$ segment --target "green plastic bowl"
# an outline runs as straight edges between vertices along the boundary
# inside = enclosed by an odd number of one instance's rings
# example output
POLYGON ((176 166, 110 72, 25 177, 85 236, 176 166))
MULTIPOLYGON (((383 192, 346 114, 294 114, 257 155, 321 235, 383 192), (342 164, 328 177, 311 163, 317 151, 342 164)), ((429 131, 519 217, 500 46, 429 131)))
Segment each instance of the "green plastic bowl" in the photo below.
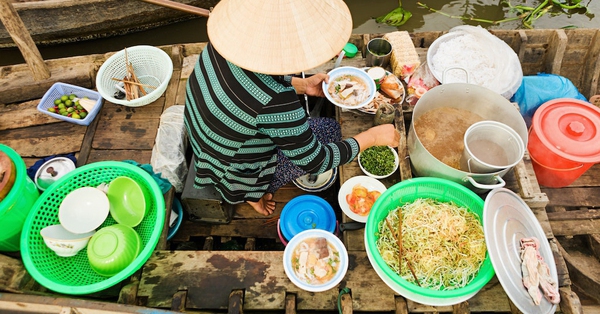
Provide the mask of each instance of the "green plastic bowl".
POLYGON ((115 275, 127 267, 135 260, 141 249, 141 241, 140 237, 134 229, 121 223, 105 227, 97 231, 90 240, 87 247, 87 254, 90 265, 94 271, 103 276, 109 277, 115 275))
POLYGON ((379 237, 378 232, 379 223, 385 219, 391 210, 420 198, 429 198, 444 202, 453 202, 459 206, 465 206, 478 215, 481 222, 483 212, 484 202, 479 196, 467 188, 457 183, 441 178, 420 177, 399 182, 388 189, 377 199, 369 214, 365 228, 365 245, 368 257, 373 267, 382 280, 393 290, 406 298, 422 304, 434 306, 447 306, 457 304, 469 299, 488 283, 495 273, 488 253, 477 275, 469 284, 464 287, 451 290, 440 291, 421 287, 402 278, 385 263, 377 248, 376 243, 379 237))
MULTIPOLYGON (((29 274, 39 283, 45 287, 56 292, 67 294, 78 295, 88 294, 107 289, 124 280, 140 269, 152 254, 158 242, 163 229, 165 218, 165 207, 164 198, 160 189, 154 178, 142 168, 125 162, 113 161, 102 161, 80 167, 68 173, 57 181, 42 194, 35 203, 24 224, 21 236, 21 253, 24 264, 29 274), (97 186, 103 183, 107 184, 119 176, 126 176, 136 180, 147 194, 151 196, 148 200, 148 211, 142 222, 134 228, 141 238, 142 244, 141 252, 129 266, 113 276, 109 277, 102 276, 94 271, 89 262, 86 250, 82 250, 75 256, 67 258, 59 257, 45 245, 39 231, 48 225, 59 224, 58 211, 60 203, 71 191, 84 186, 97 186)), ((100 228, 116 224, 115 220, 109 215, 100 228)))
POLYGON ((147 206, 143 190, 140 186, 134 179, 124 176, 118 177, 111 181, 108 188, 107 194, 110 205, 110 215, 119 223, 131 227, 137 226, 143 219, 147 210, 147 206))

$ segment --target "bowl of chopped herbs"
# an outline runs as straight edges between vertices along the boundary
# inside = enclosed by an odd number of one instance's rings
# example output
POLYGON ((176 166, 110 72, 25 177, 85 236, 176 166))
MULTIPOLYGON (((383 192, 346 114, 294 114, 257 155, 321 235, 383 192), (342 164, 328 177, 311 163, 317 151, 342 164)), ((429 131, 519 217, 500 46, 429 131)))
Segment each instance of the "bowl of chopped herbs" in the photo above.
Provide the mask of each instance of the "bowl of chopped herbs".
POLYGON ((366 149, 358 155, 358 162, 360 167, 364 174, 370 177, 378 179, 382 179, 390 176, 397 170, 399 163, 399 159, 398 154, 394 148, 387 146, 373 146, 366 149))

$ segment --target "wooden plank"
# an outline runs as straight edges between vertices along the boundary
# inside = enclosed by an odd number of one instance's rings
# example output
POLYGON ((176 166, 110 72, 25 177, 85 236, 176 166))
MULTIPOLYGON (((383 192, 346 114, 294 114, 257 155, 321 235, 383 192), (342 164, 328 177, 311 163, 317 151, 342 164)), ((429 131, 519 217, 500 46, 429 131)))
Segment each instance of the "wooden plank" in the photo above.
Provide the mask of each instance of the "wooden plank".
POLYGON ((571 184, 570 183, 569 188, 576 187, 587 187, 600 186, 600 163, 594 165, 584 173, 571 184))
POLYGON ((104 119, 100 120, 96 132, 96 134, 92 143, 92 147, 97 150, 105 149, 112 150, 152 150, 157 132, 160 119, 156 119, 136 120, 121 120, 113 119, 109 121, 104 119))
POLYGON ((228 312, 226 313, 231 314, 243 314, 244 294, 243 290, 236 289, 231 292, 229 296, 228 312))
MULTIPOLYGON (((104 101, 103 107, 98 114, 98 118, 105 123, 108 121, 123 120, 146 120, 159 119, 163 111, 165 100, 165 96, 163 95, 155 101, 147 105, 139 107, 131 107, 112 103, 108 101, 104 101)), ((115 132, 121 130, 113 130, 109 130, 115 132)))
POLYGON ((7 130, 0 131, 0 137, 3 143, 12 148, 23 157, 44 157, 56 154, 65 154, 73 152, 79 152, 84 135, 87 127, 68 122, 62 121, 60 122, 32 127, 7 130))
POLYGON ((294 294, 286 294, 285 301, 285 314, 296 314, 296 295, 294 294))
POLYGON ((61 122, 63 121, 42 113, 37 110, 37 106, 41 99, 34 99, 36 100, 27 101, 22 103, 5 105, 6 106, 0 106, 0 130, 8 130, 27 127, 61 122))
POLYGON ((406 124, 404 118, 402 103, 395 106, 395 113, 394 122, 396 129, 400 136, 397 150, 399 158, 399 163, 400 181, 406 180, 412 178, 412 173, 409 156, 407 144, 407 133, 406 124))
MULTIPOLYGON (((60 297, 55 297, 41 296, 22 294, 0 293, 0 312, 5 313, 67 313, 90 314, 130 313, 147 313, 149 310, 143 307, 121 304, 80 299, 60 297)), ((152 309, 151 312, 156 314, 177 313, 160 309, 152 309)))
POLYGON ((589 49, 586 54, 584 61, 587 66, 583 67, 582 81, 580 85, 579 83, 577 86, 580 91, 589 98, 594 95, 598 94, 598 87, 600 72, 600 33, 596 30, 589 45, 589 49))
POLYGON ((223 236, 224 237, 249 237, 267 239, 277 239, 278 237, 276 224, 268 224, 267 219, 233 219, 229 224, 204 224, 199 222, 195 222, 187 220, 182 221, 182 224, 176 235, 172 239, 173 242, 182 242, 189 241, 191 237, 223 236))
POLYGON ((0 291, 21 292, 21 283, 23 279, 27 274, 25 267, 19 259, 14 258, 1 254, 0 255, 0 291))
POLYGON ((568 39, 564 31, 560 29, 556 29, 551 37, 547 48, 548 52, 546 55, 546 69, 548 69, 550 73, 561 75, 562 64, 568 39))
POLYGON ((87 163, 102 161, 113 161, 134 160, 141 164, 149 164, 151 159, 152 151, 150 150, 135 150, 131 149, 117 150, 106 150, 92 149, 87 160, 87 163))
POLYGON ((553 232, 556 236, 571 236, 589 234, 597 233, 600 228, 600 216, 597 210, 581 209, 582 210, 577 210, 553 212, 549 212, 548 216, 553 232))
POLYGON ((184 44, 183 46, 184 52, 184 56, 188 56, 197 55, 207 46, 207 42, 199 42, 201 43, 184 44))
MULTIPOLYGON (((561 311, 566 314, 577 314, 582 313, 591 314, 595 312, 584 310, 582 306, 578 296, 568 287, 560 287, 559 292, 561 299, 559 306, 561 311)), ((596 311, 600 311, 600 307, 596 307, 596 311)))
POLYGON ((21 18, 13 6, 11 1, 7 0, 0 0, 0 18, 6 29, 21 52, 33 75, 33 78, 37 81, 47 79, 50 77, 50 70, 46 65, 39 51, 21 18))
MULTIPOLYGON (((140 298, 148 298, 148 307, 170 307, 173 293, 183 290, 189 291, 187 309, 227 309, 229 295, 232 289, 241 289, 245 290, 244 309, 249 311, 282 310, 287 306, 286 296, 292 293, 297 297, 297 310, 333 310, 338 296, 338 288, 315 294, 300 290, 291 283, 283 271, 281 261, 283 252, 275 252, 221 251, 208 253, 204 251, 157 251, 144 266, 138 294, 140 298)), ((370 265, 365 252, 350 252, 350 267, 340 287, 348 287, 352 294, 352 310, 357 311, 391 311, 397 308, 396 293, 383 283, 370 265)), ((468 301, 472 312, 496 311, 505 312, 509 310, 508 297, 495 277, 475 296, 468 301)), ((452 306, 442 307, 427 306, 407 300, 408 312, 452 312, 452 306)))
POLYGON ((166 91, 164 95, 165 99, 163 111, 172 106, 177 105, 182 105, 185 103, 177 103, 178 94, 180 90, 179 85, 183 83, 180 78, 182 70, 182 64, 184 56, 182 55, 183 51, 180 45, 174 45, 168 52, 173 62, 174 67, 170 81, 166 91))
POLYGON ((558 189, 552 188, 546 188, 542 187, 542 191, 548 195, 549 201, 548 206, 580 207, 592 207, 600 205, 600 187, 589 187, 571 188, 567 187, 558 189))
POLYGON ((51 77, 47 80, 39 81, 34 81, 28 68, 24 64, 10 66, 0 67, 0 99, 0 104, 9 104, 28 100, 41 98, 52 85, 56 82, 67 83, 87 88, 93 88, 93 78, 97 60, 102 58, 102 55, 87 55, 89 56, 67 58, 51 60, 46 61, 51 73, 51 77))
POLYGON ((585 294, 592 297, 598 302, 600 301, 599 294, 600 296, 600 271, 598 268, 598 260, 594 257, 586 254, 575 249, 567 251, 559 243, 559 249, 567 264, 569 273, 575 284, 579 283, 580 284, 579 288, 583 290, 585 294))
MULTIPOLYGON (((174 289, 188 289, 188 309, 226 309, 228 302, 228 296, 232 288, 245 289, 245 300, 244 309, 251 310, 283 309, 285 305, 285 293, 290 292, 297 294, 297 310, 322 310, 331 309, 338 294, 338 289, 333 289, 316 294, 299 289, 289 281, 283 270, 281 260, 283 252, 259 252, 237 251, 208 252, 179 251, 173 252, 157 251, 146 264, 138 293, 142 297, 147 296, 150 307, 169 307, 174 289)), ((353 289, 354 309, 366 311, 392 310, 394 306, 394 293, 379 278, 369 263, 365 252, 352 254, 349 272, 341 284, 353 289), (362 289, 358 287, 371 287, 368 289, 362 289)))
POLYGON ((351 314, 353 313, 352 300, 352 296, 348 293, 343 293, 345 294, 341 294, 340 301, 340 308, 338 308, 341 312, 343 314, 351 314))
POLYGON ((82 142, 79 157, 77 160, 77 167, 87 164, 91 153, 92 147, 92 143, 100 118, 96 117, 94 119, 87 128, 84 138, 82 142))

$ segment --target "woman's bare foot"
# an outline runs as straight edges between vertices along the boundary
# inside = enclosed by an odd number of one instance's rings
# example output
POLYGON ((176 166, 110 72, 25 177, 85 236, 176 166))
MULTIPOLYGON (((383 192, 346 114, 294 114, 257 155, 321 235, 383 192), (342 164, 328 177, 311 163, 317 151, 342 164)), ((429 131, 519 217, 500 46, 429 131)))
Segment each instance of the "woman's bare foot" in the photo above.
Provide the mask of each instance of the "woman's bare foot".
POLYGON ((253 207, 257 212, 266 216, 270 215, 274 212, 275 208, 275 201, 272 200, 274 194, 270 193, 266 193, 256 202, 247 201, 247 203, 253 207))

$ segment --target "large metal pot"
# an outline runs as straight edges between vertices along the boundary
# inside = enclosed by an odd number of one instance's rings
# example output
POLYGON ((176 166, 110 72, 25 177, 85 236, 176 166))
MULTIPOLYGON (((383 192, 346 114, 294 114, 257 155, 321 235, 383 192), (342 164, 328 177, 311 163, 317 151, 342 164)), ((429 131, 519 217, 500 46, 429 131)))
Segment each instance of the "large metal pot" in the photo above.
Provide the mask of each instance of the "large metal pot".
POLYGON ((456 169, 447 165, 435 157, 424 147, 415 130, 414 123, 419 117, 430 110, 442 107, 451 107, 470 111, 479 115, 486 120, 498 121, 507 125, 516 131, 523 141, 526 148, 527 144, 528 133, 526 124, 519 111, 506 99, 497 93, 481 86, 465 83, 449 83, 434 87, 422 96, 414 107, 412 118, 407 140, 409 154, 413 171, 417 176, 428 177, 441 177, 459 183, 479 193, 495 188, 501 187, 506 184, 502 178, 511 168, 504 169, 490 173, 471 173, 456 169))

